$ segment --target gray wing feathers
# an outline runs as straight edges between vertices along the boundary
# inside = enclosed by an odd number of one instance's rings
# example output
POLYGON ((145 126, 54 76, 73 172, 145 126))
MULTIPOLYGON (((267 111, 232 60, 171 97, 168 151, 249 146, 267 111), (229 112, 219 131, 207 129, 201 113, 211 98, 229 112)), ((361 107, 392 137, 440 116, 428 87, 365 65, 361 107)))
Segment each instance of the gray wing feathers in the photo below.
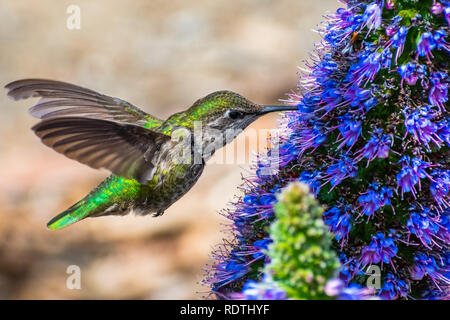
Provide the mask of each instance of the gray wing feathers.
POLYGON ((29 111, 34 116, 42 120, 32 128, 37 136, 48 146, 72 159, 76 160, 93 168, 106 168, 116 175, 136 179, 142 183, 147 183, 152 177, 154 165, 151 161, 158 152, 162 144, 170 140, 169 136, 147 129, 142 126, 147 120, 160 121, 127 102, 117 98, 110 97, 82 87, 59 81, 40 79, 26 79, 12 82, 5 86, 8 91, 8 96, 16 100, 37 97, 42 98, 29 111))
POLYGON ((66 116, 79 116, 133 123, 137 123, 138 121, 150 116, 143 111, 123 100, 98 93, 92 90, 67 83, 58 81, 41 79, 26 79, 12 82, 5 86, 8 91, 7 95, 15 100, 25 99, 32 97, 41 97, 37 104, 30 108, 31 115, 41 119, 66 116))
POLYGON ((35 125, 32 129, 44 144, 72 159, 96 169, 105 168, 117 175, 135 179, 142 183, 147 183, 150 178, 154 165, 151 161, 153 157, 148 158, 149 154, 154 155, 158 153, 162 144, 170 140, 170 137, 162 134, 144 129, 140 127, 104 120, 76 117, 64 117, 44 120, 35 125))

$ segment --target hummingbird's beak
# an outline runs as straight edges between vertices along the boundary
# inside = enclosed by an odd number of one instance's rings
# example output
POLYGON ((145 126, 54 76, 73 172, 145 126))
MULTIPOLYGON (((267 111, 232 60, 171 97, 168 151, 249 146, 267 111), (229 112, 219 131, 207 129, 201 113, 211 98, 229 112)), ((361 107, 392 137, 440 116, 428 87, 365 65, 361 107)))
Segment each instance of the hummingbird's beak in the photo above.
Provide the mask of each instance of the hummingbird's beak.
POLYGON ((271 113, 269 112, 274 112, 298 110, 298 107, 296 106, 289 106, 285 105, 275 106, 265 105, 261 111, 259 112, 262 114, 271 113))

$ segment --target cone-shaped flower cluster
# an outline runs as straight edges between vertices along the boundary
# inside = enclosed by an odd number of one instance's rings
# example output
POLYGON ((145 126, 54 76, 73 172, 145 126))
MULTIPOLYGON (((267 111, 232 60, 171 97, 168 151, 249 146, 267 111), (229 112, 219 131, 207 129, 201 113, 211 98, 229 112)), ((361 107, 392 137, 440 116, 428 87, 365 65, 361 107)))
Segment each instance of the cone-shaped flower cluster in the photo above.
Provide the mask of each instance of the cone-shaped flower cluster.
MULTIPOLYGON (((207 281, 216 297, 227 298, 240 291, 247 280, 261 280, 265 264, 271 260, 265 251, 272 237, 268 227, 274 219, 273 210, 277 192, 291 181, 298 180, 308 184, 321 205, 325 206, 324 221, 335 238, 334 247, 341 261, 340 279, 349 292, 354 285, 365 285, 367 268, 374 264, 380 268, 382 281, 377 293, 383 299, 409 298, 450 299, 450 170, 449 166, 450 122, 448 111, 448 97, 450 45, 448 41, 450 18, 450 1, 416 0, 361 1, 346 0, 346 7, 326 17, 327 22, 320 30, 323 36, 300 78, 298 92, 289 94, 289 104, 298 106, 298 111, 286 113, 281 131, 282 140, 280 148, 259 156, 254 176, 247 177, 243 188, 246 195, 225 214, 233 221, 232 230, 236 237, 215 251, 216 263, 209 272, 207 281), (264 175, 268 166, 272 166, 277 160, 280 168, 276 174, 264 175)), ((296 270, 285 269, 293 276, 296 270)))
POLYGON ((340 264, 336 253, 331 249, 332 237, 322 219, 323 209, 309 192, 309 187, 305 184, 293 181, 278 197, 279 202, 275 206, 275 221, 271 224, 269 232, 273 242, 266 253, 270 258, 270 262, 266 267, 265 273, 273 279, 287 294, 291 299, 322 299, 327 298, 324 288, 327 280, 335 277, 340 264))

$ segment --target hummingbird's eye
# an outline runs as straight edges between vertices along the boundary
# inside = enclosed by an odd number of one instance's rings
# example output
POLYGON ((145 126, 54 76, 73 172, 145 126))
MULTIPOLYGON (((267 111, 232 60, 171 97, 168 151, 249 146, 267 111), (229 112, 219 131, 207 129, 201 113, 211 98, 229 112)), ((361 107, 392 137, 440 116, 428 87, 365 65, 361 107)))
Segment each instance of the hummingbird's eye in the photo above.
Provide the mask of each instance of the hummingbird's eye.
POLYGON ((231 110, 230 112, 229 110, 228 116, 232 119, 237 119, 242 118, 246 115, 244 113, 236 110, 231 110))

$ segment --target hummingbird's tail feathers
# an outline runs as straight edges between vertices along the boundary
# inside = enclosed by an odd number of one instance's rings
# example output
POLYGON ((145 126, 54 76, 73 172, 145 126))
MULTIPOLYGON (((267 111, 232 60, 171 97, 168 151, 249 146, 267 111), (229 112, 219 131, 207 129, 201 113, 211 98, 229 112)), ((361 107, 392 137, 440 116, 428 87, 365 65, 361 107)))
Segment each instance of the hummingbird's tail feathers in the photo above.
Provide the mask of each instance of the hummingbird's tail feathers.
POLYGON ((133 206, 133 202, 139 195, 142 186, 137 180, 131 179, 126 179, 122 177, 111 175, 81 200, 63 212, 56 216, 48 222, 47 227, 52 230, 56 230, 62 228, 89 217, 96 217, 110 215, 124 215, 128 214, 133 206))
POLYGON ((109 215, 126 215, 130 210, 118 210, 117 204, 112 203, 111 198, 105 197, 99 202, 99 197, 105 196, 104 190, 98 188, 68 209, 54 217, 47 223, 47 227, 52 230, 60 229, 82 220, 88 217, 97 217, 109 215))
POLYGON ((52 230, 56 230, 70 225, 83 219, 89 216, 89 210, 83 205, 84 200, 80 201, 68 209, 54 217, 47 223, 47 227, 52 230))

